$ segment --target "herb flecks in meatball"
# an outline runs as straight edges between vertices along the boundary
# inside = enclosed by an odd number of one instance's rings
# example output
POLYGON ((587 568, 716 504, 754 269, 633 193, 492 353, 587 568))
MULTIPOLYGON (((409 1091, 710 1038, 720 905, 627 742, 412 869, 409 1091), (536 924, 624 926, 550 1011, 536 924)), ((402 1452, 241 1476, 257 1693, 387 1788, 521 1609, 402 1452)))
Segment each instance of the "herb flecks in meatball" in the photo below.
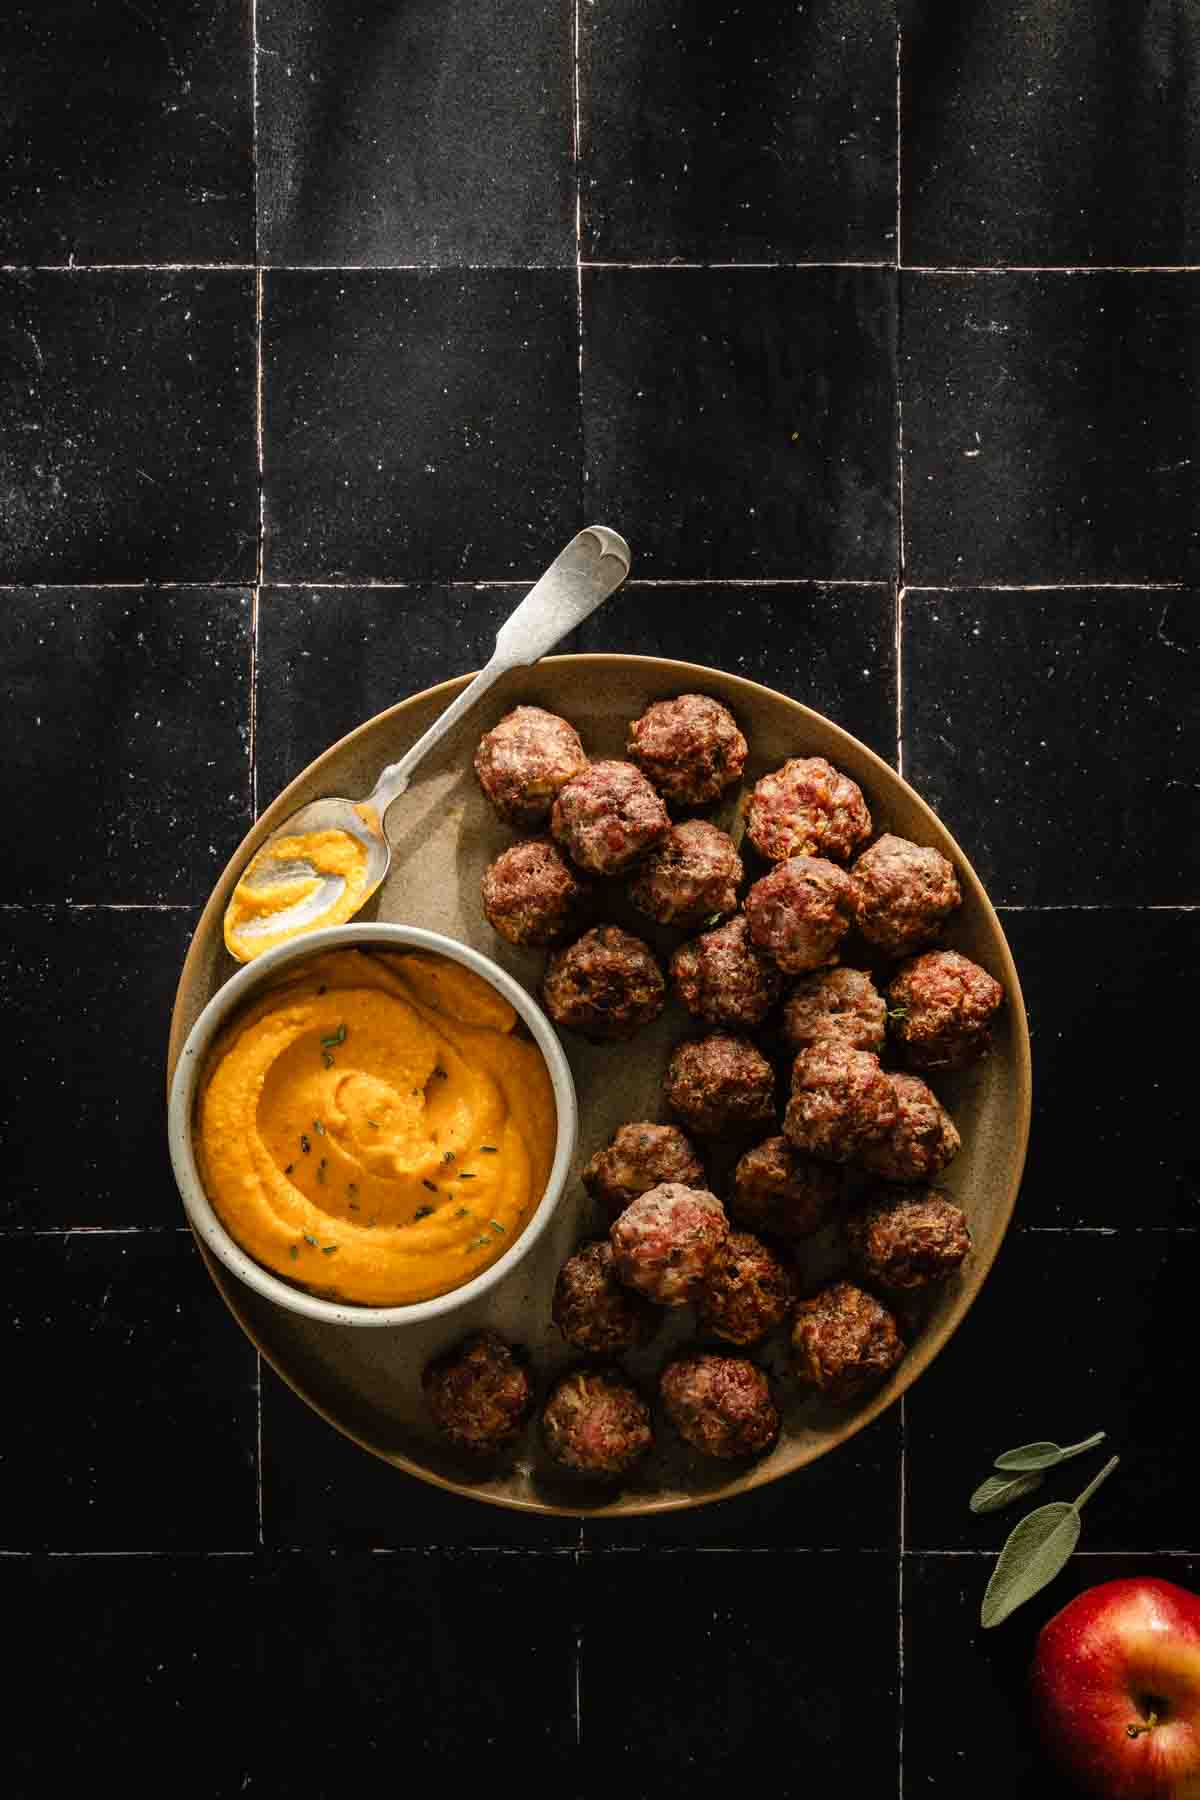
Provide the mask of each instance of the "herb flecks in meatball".
POLYGON ((522 705, 509 712, 481 739, 473 763, 483 791, 504 821, 526 830, 544 824, 558 791, 587 767, 587 758, 577 732, 566 720, 539 707, 522 705))
POLYGON ((798 856, 813 856, 847 860, 869 837, 872 829, 870 813, 858 784, 818 756, 788 760, 781 768, 763 777, 755 786, 747 807, 747 833, 756 850, 768 861, 779 862, 798 856))
POLYGON ((589 931, 570 946, 551 954, 542 983, 542 1001, 554 1023, 594 1041, 626 1041, 661 1014, 667 993, 662 972, 650 948, 638 938, 614 926, 602 926, 589 931))
POLYGON ((743 1134, 774 1122, 774 1073, 769 1062, 748 1039, 731 1034, 715 1031, 679 1044, 671 1055, 662 1087, 668 1106, 699 1137, 743 1134))
POLYGON ((824 1226, 841 1200, 843 1179, 839 1170, 798 1153, 784 1136, 776 1135, 747 1151, 737 1162, 729 1211, 736 1221, 754 1231, 793 1242, 812 1236, 824 1226))
POLYGON ((886 1041, 886 1004, 867 973, 852 968, 835 968, 812 973, 796 982, 785 1001, 782 1019, 782 1034, 790 1049, 795 1053, 821 1042, 838 1041, 850 1048, 880 1054, 886 1041))
POLYGON ((882 1070, 875 1055, 828 1040, 798 1054, 793 1065, 791 1095, 784 1119, 783 1132, 796 1149, 820 1159, 840 1163, 862 1158, 869 1146, 879 1143, 896 1125, 898 1108, 891 1077, 882 1070))
POLYGON ((634 763, 609 760, 595 762, 559 790, 551 812, 551 833, 581 868, 601 876, 616 876, 628 871, 664 838, 670 828, 670 820, 661 798, 634 763))
POLYGON ((741 776, 747 754, 747 743, 730 711, 719 702, 704 695, 685 694, 673 699, 652 703, 629 729, 627 753, 671 804, 693 808, 711 803, 741 776))
POLYGON ((855 880, 858 929, 863 938, 888 957, 907 956, 932 941, 948 918, 961 904, 962 894, 953 865, 938 851, 886 833, 856 859, 851 872, 855 880))
POLYGON ((648 1344, 657 1331, 663 1315, 652 1305, 617 1279, 610 1242, 603 1239, 585 1244, 570 1257, 559 1271, 553 1294, 552 1318, 566 1342, 577 1350, 610 1356, 648 1344))
POLYGON ((482 879, 481 890, 485 915, 499 935, 516 946, 546 946, 564 937, 579 923, 579 917, 591 895, 592 884, 575 870, 550 839, 546 836, 519 841, 491 862, 482 879))
POLYGON ((782 977, 776 966, 752 944, 746 919, 740 915, 681 947, 672 958, 670 973, 675 992, 688 1011, 706 1023, 746 1030, 762 1024, 782 990, 782 977))
POLYGON ((551 1457, 562 1466, 583 1474, 612 1476, 628 1472, 650 1449, 654 1440, 649 1410, 632 1382, 617 1368, 585 1368, 566 1372, 555 1384, 544 1406, 541 1423, 543 1440, 551 1457))
POLYGON ((737 890, 743 875, 743 863, 730 837, 706 820, 687 820, 673 827, 640 865, 629 889, 630 900, 639 911, 661 924, 689 930, 737 911, 737 890))
POLYGON ((917 1191, 880 1188, 874 1189, 861 1206, 845 1220, 844 1232, 851 1260, 864 1279, 888 1289, 904 1291, 919 1290, 947 1279, 960 1268, 971 1248, 971 1236, 963 1210, 942 1191, 931 1187, 917 1191))
POLYGON ((707 1179, 704 1165, 687 1136, 675 1125, 633 1121, 619 1126, 609 1145, 594 1154, 582 1171, 583 1184, 613 1220, 634 1200, 663 1183, 673 1183, 692 1188, 703 1188, 707 1179))
POLYGON ((1001 984, 972 960, 954 951, 929 951, 901 964, 887 990, 892 1032, 909 1066, 921 1070, 956 1069, 984 1057, 990 1047, 992 1023, 1005 997, 1001 984))
POLYGON ((797 1299, 796 1270, 781 1254, 748 1231, 731 1231, 715 1259, 696 1301, 699 1321, 719 1337, 746 1347, 758 1343, 788 1317, 797 1299))
POLYGON ((696 1297, 729 1231, 724 1206, 709 1192, 667 1182, 630 1203, 612 1224, 609 1236, 617 1275, 623 1283, 662 1307, 684 1306, 696 1297))
POLYGON ((923 1079, 899 1072, 887 1076, 895 1100, 895 1117, 888 1130, 875 1141, 864 1145, 855 1157, 860 1166, 884 1178, 901 1182, 929 1181, 954 1158, 962 1144, 953 1120, 923 1079))
POLYGON ((660 1392, 668 1419, 687 1443, 705 1455, 724 1460, 760 1455, 777 1440, 781 1417, 772 1399, 766 1375, 746 1358, 696 1350, 676 1357, 664 1369, 660 1378, 660 1392))
POLYGON ((840 945, 854 918, 855 885, 845 871, 832 862, 818 857, 798 856, 780 863, 750 888, 743 906, 754 945, 774 960, 784 972, 800 974, 837 962, 840 945))
POLYGON ((840 1404, 881 1382, 902 1359, 905 1350, 893 1315, 873 1296, 849 1281, 838 1281, 797 1306, 791 1333, 794 1370, 799 1380, 840 1404))
POLYGON ((533 1388, 523 1352, 512 1346, 493 1330, 479 1330, 427 1365, 422 1376, 423 1395, 435 1424, 457 1446, 479 1455, 495 1453, 516 1441, 526 1423, 533 1406, 533 1388))

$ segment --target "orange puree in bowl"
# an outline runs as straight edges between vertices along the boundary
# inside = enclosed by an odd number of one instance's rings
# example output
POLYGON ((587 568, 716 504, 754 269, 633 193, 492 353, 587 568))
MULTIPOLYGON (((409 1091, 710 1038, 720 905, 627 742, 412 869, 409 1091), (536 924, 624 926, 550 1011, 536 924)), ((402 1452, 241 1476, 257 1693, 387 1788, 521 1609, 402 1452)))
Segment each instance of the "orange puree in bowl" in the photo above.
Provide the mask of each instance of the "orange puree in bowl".
POLYGON ((224 932, 226 946, 237 959, 244 961, 315 928, 337 925, 354 916, 362 902, 368 862, 366 846, 349 832, 331 829, 280 837, 259 851, 238 881, 226 913, 224 932), (317 916, 290 923, 282 922, 282 915, 314 894, 331 878, 343 885, 317 916), (278 929, 272 929, 272 920, 281 920, 278 929))
POLYGON ((443 1294, 472 1279, 507 1250, 523 1230, 543 1194, 555 1151, 557 1117, 549 1074, 536 1044, 515 1033, 516 1012, 488 983, 454 962, 432 954, 338 950, 303 962, 230 1023, 212 1047, 200 1084, 194 1130, 200 1174, 213 1208, 238 1244, 265 1267, 315 1292, 364 1305, 398 1305, 443 1294))

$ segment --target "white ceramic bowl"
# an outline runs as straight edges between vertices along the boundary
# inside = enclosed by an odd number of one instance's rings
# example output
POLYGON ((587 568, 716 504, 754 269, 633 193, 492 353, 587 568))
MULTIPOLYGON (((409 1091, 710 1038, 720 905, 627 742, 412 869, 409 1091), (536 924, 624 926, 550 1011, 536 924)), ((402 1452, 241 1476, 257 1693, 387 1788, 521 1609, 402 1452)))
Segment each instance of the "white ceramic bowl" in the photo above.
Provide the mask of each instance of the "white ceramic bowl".
POLYGON ((416 1324, 443 1317, 478 1299, 508 1277, 539 1240, 561 1199, 578 1140, 578 1109, 572 1074, 556 1033, 537 1004, 511 976, 480 952, 435 932, 396 924, 351 923, 319 930, 263 954, 238 970, 204 1007, 184 1043, 170 1091, 168 1114, 169 1147, 176 1180, 191 1224, 211 1252, 249 1287, 294 1313, 333 1324, 377 1327, 416 1324), (431 1299, 400 1306, 375 1307, 321 1300, 273 1274, 247 1254, 225 1229, 204 1192, 196 1163, 192 1139, 197 1084, 209 1047, 228 1019, 286 968, 313 955, 344 947, 424 950, 457 962, 484 979, 512 1004, 532 1035, 547 1065, 558 1115, 555 1153, 547 1186, 525 1230, 497 1261, 464 1285, 431 1299))

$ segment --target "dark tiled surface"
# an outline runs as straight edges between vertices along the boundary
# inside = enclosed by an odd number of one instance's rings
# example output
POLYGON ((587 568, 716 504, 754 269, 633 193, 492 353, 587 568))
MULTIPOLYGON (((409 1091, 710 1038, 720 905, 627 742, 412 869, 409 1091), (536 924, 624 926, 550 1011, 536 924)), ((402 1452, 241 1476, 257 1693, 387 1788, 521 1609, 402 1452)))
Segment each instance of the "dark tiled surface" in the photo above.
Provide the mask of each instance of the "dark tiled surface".
POLYGON ((681 0, 650 9, 635 0, 581 9, 583 256, 597 261, 754 261, 881 260, 894 256, 896 215, 896 60, 894 7, 885 0, 841 0, 805 9, 783 0, 756 7, 751 30, 742 7, 730 0, 698 10, 681 0))
POLYGON ((254 276, 243 272, 123 272, 0 274, 0 339, 6 367, 6 446, 0 457, 3 499, 0 521, 0 579, 4 581, 238 581, 255 575, 257 523, 254 428, 255 345, 254 276))
POLYGON ((575 194, 571 168, 573 28, 571 0, 540 0, 524 5, 474 0, 448 7, 439 0, 412 0, 398 8, 388 0, 259 0, 260 247, 270 264, 575 265, 575 194))
POLYGON ((895 278, 882 270, 585 270, 583 284, 583 398, 589 511, 617 519, 638 552, 638 573, 656 577, 765 577, 888 580, 895 575, 895 278))
POLYGON ((1196 565, 1197 525, 1191 498, 1197 463, 1200 384, 1200 280, 1190 275, 999 275, 978 277, 909 274, 901 278, 906 578, 915 584, 1014 583, 1178 580, 1196 565))
POLYGON ((82 589, 13 591, 0 596, 0 653, 6 673, 7 749, 0 778, 6 809, 18 818, 36 798, 42 829, 21 834, 10 847, 5 899, 15 902, 201 902, 249 821, 250 594, 240 589, 191 589, 166 592, 82 589))
POLYGON ((1200 839, 1196 832, 1196 765, 1200 747, 1200 615, 1195 591, 1087 591, 950 593, 908 592, 904 599, 903 660, 905 774, 944 818, 972 860, 994 901, 1019 905, 1187 903, 1200 895, 1200 839))
POLYGON ((79 0, 13 0, 5 9, 5 53, 0 89, 4 97, 0 157, 5 203, 0 224, 0 263, 253 261, 254 252, 254 171, 252 155, 252 44, 249 0, 139 0, 139 4, 79 4, 79 0))

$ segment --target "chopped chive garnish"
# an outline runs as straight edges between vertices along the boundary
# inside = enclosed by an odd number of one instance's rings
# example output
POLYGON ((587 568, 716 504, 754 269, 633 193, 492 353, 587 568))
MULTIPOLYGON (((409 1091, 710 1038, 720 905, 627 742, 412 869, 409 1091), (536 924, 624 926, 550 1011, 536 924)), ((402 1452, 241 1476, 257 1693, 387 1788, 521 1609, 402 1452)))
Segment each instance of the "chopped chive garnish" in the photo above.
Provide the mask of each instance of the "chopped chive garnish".
POLYGON ((448 1150, 443 1153, 443 1162, 449 1163, 455 1160, 455 1152, 448 1150))
POLYGON ((326 1068, 333 1068, 335 1065, 333 1056, 328 1051, 322 1051, 322 1059, 323 1063, 326 1068))
POLYGON ((291 1163, 286 1166, 284 1171, 285 1175, 290 1175, 294 1169, 294 1163, 291 1163))
POLYGON ((318 1247, 318 1240, 314 1237, 307 1233, 302 1233, 304 1241, 314 1247, 318 1247))
POLYGON ((303 1153, 308 1154, 311 1150, 311 1142, 305 1134, 301 1134, 299 1140, 303 1153))
POLYGON ((347 1026, 343 1023, 338 1026, 334 1032, 321 1038, 321 1046, 325 1049, 335 1048, 345 1042, 347 1034, 347 1026))
POLYGON ((322 1253, 326 1255, 335 1253, 338 1247, 336 1244, 331 1244, 326 1246, 322 1247, 322 1253))
POLYGON ((358 1204, 353 1201, 349 1201, 349 1209, 356 1212, 360 1210, 358 1204))
POLYGON ((414 1220, 419 1220, 425 1217, 432 1215, 435 1209, 430 1206, 419 1207, 414 1215, 414 1220))
POLYGON ((313 1122, 314 1128, 318 1135, 325 1135, 325 1128, 319 1119, 314 1119, 313 1122))
POLYGON ((367 1122, 373 1129, 381 1129, 377 1121, 368 1118, 367 1122))
POLYGON ((504 1225, 493 1219, 488 1222, 497 1234, 503 1234, 506 1229, 504 1225))
POLYGON ((289 1246, 289 1255, 294 1261, 298 1256, 298 1247, 295 1243, 289 1246))
POLYGON ((469 1209, 465 1207, 460 1207, 456 1212, 454 1216, 457 1218, 470 1217, 471 1215, 469 1209))
POLYGON ((479 1146, 480 1152, 491 1154, 498 1153, 498 1147, 490 1144, 484 1144, 479 1146))
POLYGON ((465 1180, 478 1178, 474 1173, 465 1171, 459 1171, 459 1179, 465 1180))

